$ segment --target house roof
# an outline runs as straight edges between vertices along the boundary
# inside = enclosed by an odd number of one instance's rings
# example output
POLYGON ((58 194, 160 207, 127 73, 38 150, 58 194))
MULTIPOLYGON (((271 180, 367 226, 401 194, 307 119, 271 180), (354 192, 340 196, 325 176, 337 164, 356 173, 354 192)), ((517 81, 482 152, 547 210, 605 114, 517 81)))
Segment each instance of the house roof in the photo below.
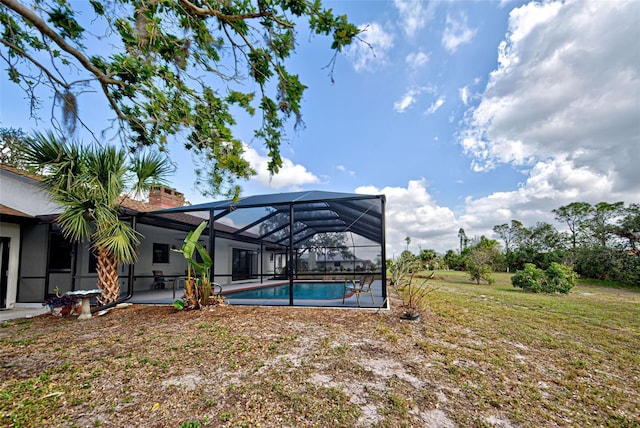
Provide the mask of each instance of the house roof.
POLYGON ((34 217, 30 215, 7 206, 2 204, 0 204, 0 216, 25 217, 23 218, 34 218, 34 217))
POLYGON ((139 213, 155 211, 156 210, 161 209, 161 207, 155 206, 146 202, 135 200, 125 196, 123 196, 120 202, 120 206, 122 207, 139 213))
POLYGON ((42 176, 35 174, 30 173, 26 171, 19 169, 9 165, 0 163, 0 169, 18 175, 38 181, 42 181, 42 176))
POLYGON ((264 208, 261 215, 239 228, 237 233, 253 230, 259 231, 260 238, 283 245, 289 246, 290 234, 290 225, 289 214, 293 211, 293 224, 294 246, 304 242, 319 233, 336 232, 353 232, 380 245, 383 241, 384 229, 383 223, 385 196, 318 191, 297 192, 250 196, 235 200, 231 199, 175 208, 154 211, 153 214, 183 213, 187 212, 204 211, 214 212, 214 219, 219 219, 238 210, 256 208, 264 208))
POLYGON ((0 201, 0 215, 4 221, 16 223, 20 223, 37 222, 36 214, 42 214, 37 210, 42 210, 48 212, 52 212, 56 207, 53 205, 44 207, 43 203, 45 196, 39 192, 42 190, 42 177, 25 171, 6 164, 0 164, 0 201), (17 187, 15 183, 23 183, 17 187))

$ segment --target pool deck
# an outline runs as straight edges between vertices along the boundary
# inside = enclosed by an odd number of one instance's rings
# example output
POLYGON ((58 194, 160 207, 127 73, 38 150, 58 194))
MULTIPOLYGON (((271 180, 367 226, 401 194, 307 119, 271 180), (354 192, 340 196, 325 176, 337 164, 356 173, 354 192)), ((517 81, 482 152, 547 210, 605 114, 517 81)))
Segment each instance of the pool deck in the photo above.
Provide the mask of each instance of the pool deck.
MULTIPOLYGON (((176 289, 175 298, 173 298, 173 287, 168 289, 141 291, 134 292, 133 297, 127 301, 136 304, 172 304, 174 300, 181 298, 183 294, 183 288, 176 289)), ((343 304, 342 298, 336 299, 315 300, 309 299, 294 299, 294 306, 301 307, 324 307, 347 308, 358 308, 357 298, 354 294, 345 299, 343 304)), ((372 286, 375 304, 372 303, 371 295, 363 293, 360 297, 360 308, 377 309, 388 309, 388 303, 384 301, 382 296, 381 281, 377 279, 372 286)), ((226 304, 235 305, 274 306, 289 306, 289 299, 236 299, 230 298, 225 300, 226 304)), ((229 292, 286 283, 286 281, 278 280, 280 281, 271 280, 260 283, 256 282, 251 282, 236 284, 222 286, 222 296, 229 292)))

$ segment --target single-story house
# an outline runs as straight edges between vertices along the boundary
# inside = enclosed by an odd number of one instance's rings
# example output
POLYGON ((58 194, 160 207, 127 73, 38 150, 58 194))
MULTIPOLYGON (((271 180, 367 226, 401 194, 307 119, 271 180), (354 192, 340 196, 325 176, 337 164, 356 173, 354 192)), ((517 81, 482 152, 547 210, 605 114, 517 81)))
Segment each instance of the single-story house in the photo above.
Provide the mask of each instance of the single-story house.
POLYGON ((321 272, 334 272, 357 271, 366 271, 370 270, 374 264, 372 260, 359 258, 353 255, 349 249, 342 251, 337 250, 320 252, 313 250, 303 253, 298 260, 302 261, 309 270, 321 272))
MULTIPOLYGON (((146 202, 126 198, 121 203, 121 217, 129 221, 143 237, 138 248, 138 259, 134 265, 118 265, 121 295, 129 296, 136 292, 153 289, 156 284, 153 271, 161 271, 167 283, 186 274, 187 263, 181 254, 170 250, 180 248, 187 233, 196 228, 204 219, 211 223, 201 237, 201 242, 214 258, 213 279, 222 285, 250 281, 257 281, 280 276, 293 280, 293 275, 304 277, 304 273, 288 267, 299 265, 297 258, 306 240, 318 233, 329 232, 354 233, 373 243, 384 261, 384 197, 323 192, 302 192, 243 198, 239 201, 222 201, 185 207, 183 194, 172 189, 158 185, 152 189, 146 202)), ((50 201, 38 178, 12 167, 0 164, 0 308, 12 308, 15 304, 40 304, 49 294, 95 288, 97 283, 96 260, 88 242, 70 243, 63 237, 54 219, 62 209, 50 201)), ((378 274, 384 275, 384 266, 378 266, 378 274)), ((371 265, 364 262, 357 266, 366 269, 371 265)))

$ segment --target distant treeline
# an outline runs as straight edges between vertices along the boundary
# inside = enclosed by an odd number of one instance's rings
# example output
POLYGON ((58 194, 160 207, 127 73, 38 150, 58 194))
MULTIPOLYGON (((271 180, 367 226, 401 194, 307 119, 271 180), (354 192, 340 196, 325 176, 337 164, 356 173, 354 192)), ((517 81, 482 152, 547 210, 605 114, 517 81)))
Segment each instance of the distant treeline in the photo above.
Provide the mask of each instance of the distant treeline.
POLYGON ((627 206, 622 202, 611 203, 601 202, 594 205, 583 202, 575 202, 553 210, 556 220, 568 226, 568 232, 560 232, 553 226, 545 222, 539 222, 529 228, 517 220, 494 226, 493 230, 498 240, 489 239, 483 236, 477 239, 468 239, 463 229, 459 229, 460 247, 459 251, 449 250, 440 261, 446 267, 458 270, 468 270, 468 264, 477 262, 478 257, 495 271, 508 271, 513 272, 524 268, 525 263, 531 263, 543 269, 548 268, 552 262, 558 262, 572 267, 583 278, 615 281, 629 286, 640 287, 640 204, 634 203, 627 206))

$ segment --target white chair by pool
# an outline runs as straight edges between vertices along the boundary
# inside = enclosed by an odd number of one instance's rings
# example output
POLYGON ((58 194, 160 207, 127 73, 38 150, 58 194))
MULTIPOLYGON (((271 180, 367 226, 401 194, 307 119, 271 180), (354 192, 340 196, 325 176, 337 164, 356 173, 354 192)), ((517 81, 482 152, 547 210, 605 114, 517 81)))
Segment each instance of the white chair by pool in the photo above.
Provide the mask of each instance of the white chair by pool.
POLYGON ((375 279, 374 275, 361 275, 358 281, 350 280, 345 280, 344 288, 343 303, 345 302, 346 297, 348 293, 354 293, 356 296, 358 307, 360 307, 360 294, 371 294, 372 302, 375 306, 375 300, 373 294, 372 285, 375 279))

